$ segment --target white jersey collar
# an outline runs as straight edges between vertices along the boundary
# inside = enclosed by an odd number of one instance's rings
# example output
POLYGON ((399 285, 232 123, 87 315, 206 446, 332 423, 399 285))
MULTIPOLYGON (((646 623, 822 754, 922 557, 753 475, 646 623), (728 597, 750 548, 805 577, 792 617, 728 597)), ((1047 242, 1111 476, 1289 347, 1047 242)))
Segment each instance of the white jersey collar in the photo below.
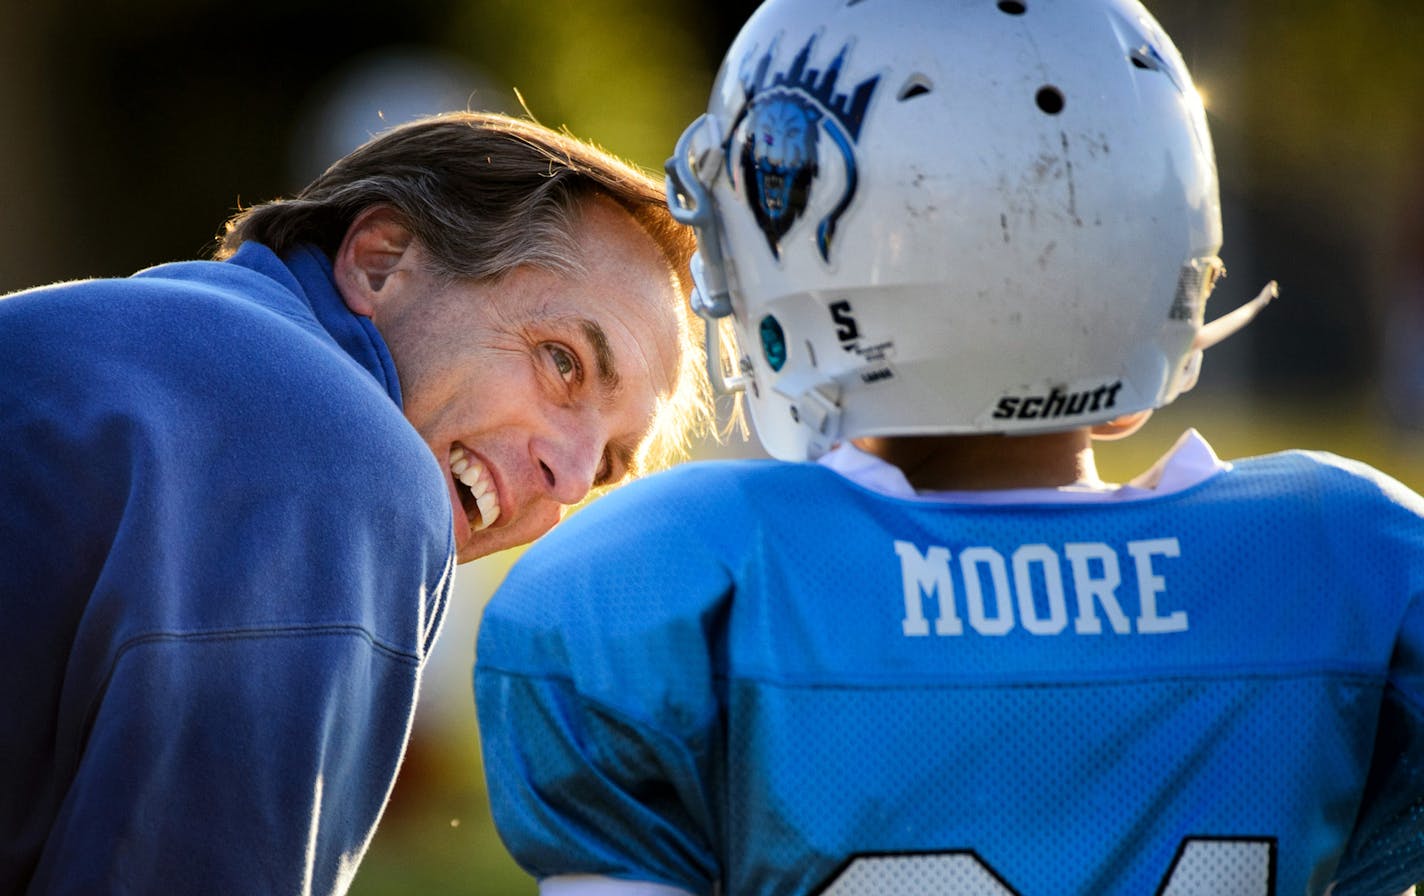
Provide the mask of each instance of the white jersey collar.
POLYGON ((819 459, 818 463, 870 490, 893 497, 914 498, 935 502, 987 505, 1059 503, 1091 503, 1113 501, 1127 501, 1176 493, 1199 484, 1217 473, 1230 468, 1230 464, 1219 459, 1211 447, 1195 429, 1187 429, 1171 449, 1150 468, 1126 484, 1074 485, 1055 488, 1035 488, 979 491, 940 491, 916 492, 898 467, 860 450, 848 442, 839 445, 819 459))

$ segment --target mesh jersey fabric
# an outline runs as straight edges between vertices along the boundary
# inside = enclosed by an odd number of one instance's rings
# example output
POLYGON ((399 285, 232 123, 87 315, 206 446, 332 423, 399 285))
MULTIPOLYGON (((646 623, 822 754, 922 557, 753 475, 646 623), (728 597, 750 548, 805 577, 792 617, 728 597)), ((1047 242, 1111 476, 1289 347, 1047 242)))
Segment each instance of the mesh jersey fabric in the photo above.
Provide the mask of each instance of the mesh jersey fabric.
POLYGON ((1424 871, 1424 655, 1424 500, 1375 470, 1325 454, 1293 452, 1246 460, 1178 493, 1112 504, 969 506, 878 495, 816 465, 753 461, 695 463, 634 483, 582 510, 526 553, 486 609, 478 639, 475 685, 491 804, 502 837, 515 858, 535 876, 588 873, 728 894, 1255 893, 1400 893, 1424 871))

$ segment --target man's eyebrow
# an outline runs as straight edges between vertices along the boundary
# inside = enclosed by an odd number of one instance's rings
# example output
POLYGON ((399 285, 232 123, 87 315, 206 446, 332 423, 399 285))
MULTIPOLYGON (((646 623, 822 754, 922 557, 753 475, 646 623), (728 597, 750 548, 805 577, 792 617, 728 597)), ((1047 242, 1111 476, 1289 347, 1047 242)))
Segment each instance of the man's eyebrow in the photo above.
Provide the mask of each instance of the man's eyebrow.
POLYGON ((622 382, 616 367, 614 354, 604 329, 597 322, 587 319, 580 319, 579 324, 592 349, 599 380, 606 392, 615 392, 622 382))

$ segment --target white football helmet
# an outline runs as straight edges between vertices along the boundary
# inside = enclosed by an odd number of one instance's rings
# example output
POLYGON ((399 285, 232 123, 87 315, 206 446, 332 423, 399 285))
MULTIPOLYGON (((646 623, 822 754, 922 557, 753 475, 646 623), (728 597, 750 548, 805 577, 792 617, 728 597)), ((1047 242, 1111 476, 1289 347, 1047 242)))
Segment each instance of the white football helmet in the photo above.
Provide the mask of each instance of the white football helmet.
POLYGON ((719 389, 747 389, 753 420, 766 451, 782 459, 814 458, 840 440, 865 435, 1052 431, 1082 426, 1168 403, 1194 383, 1201 350, 1245 324, 1272 293, 1203 328, 1204 303, 1221 271, 1218 179, 1203 106, 1177 49, 1151 15, 1134 0, 768 0, 747 22, 721 66, 707 112, 687 129, 667 166, 669 206, 699 233, 693 305, 707 321, 710 374, 719 389), (717 323, 733 318, 732 376, 724 370, 717 323))

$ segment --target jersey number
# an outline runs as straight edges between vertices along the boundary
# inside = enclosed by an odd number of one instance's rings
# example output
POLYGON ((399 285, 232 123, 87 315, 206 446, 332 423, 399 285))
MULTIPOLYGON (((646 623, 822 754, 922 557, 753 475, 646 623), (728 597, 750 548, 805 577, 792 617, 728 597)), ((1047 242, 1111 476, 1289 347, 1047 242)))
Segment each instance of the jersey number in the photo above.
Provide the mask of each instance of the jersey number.
MULTIPOLYGON (((1016 889, 971 851, 939 853, 854 856, 818 894, 828 896, 1021 896, 1016 889)), ((1157 896, 1273 896, 1275 888, 1276 842, 1266 838, 1231 839, 1206 837, 1189 837, 1182 840, 1172 864, 1157 890, 1157 896)))

